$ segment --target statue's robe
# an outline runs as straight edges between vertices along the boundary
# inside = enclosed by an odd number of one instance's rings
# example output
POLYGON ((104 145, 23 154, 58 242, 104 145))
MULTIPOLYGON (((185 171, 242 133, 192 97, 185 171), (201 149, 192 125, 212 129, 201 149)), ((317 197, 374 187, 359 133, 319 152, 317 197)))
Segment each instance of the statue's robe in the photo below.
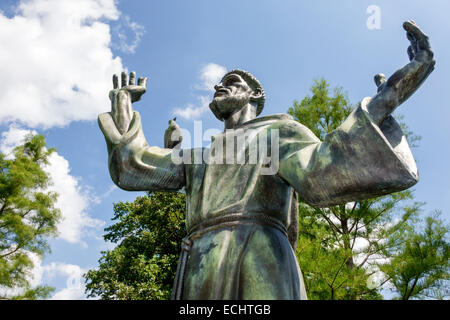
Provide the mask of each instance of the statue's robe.
MULTIPOLYGON (((396 121, 389 116, 380 127, 373 123, 365 107, 370 99, 366 98, 358 108, 353 111, 341 126, 326 136, 323 143, 307 128, 284 114, 257 118, 243 124, 238 128, 255 139, 264 134, 269 142, 276 128, 279 138, 279 162, 274 175, 261 174, 269 166, 263 156, 254 164, 219 164, 197 160, 198 164, 172 160, 172 153, 177 152, 179 156, 189 153, 204 152, 213 160, 221 155, 206 149, 175 150, 149 146, 144 138, 139 113, 135 112, 129 130, 124 135, 119 134, 109 113, 99 115, 99 123, 107 141, 110 173, 113 180, 118 186, 126 190, 177 190, 185 188, 186 196, 186 224, 188 235, 182 245, 182 252, 175 281, 173 299, 307 299, 301 273, 293 250, 285 231, 292 223, 290 212, 294 194, 298 194, 299 200, 313 206, 326 207, 403 190, 415 184, 418 179, 417 168, 405 137, 396 121)), ((214 137, 218 139, 229 133, 225 132, 214 137)))

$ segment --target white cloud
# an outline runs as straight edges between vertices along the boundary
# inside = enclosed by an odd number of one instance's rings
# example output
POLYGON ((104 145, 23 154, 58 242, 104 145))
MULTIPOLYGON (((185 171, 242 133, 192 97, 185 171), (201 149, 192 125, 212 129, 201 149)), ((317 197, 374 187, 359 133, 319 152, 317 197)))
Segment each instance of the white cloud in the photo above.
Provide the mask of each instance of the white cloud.
MULTIPOLYGON (((0 123, 15 121, 7 132, 2 133, 0 150, 7 154, 22 141, 27 133, 37 133, 20 127, 17 123, 22 123, 31 127, 47 127, 67 125, 72 121, 95 119, 99 113, 109 108, 107 93, 110 88, 111 75, 123 69, 120 58, 114 58, 110 49, 110 32, 109 25, 101 21, 118 19, 120 14, 113 0, 32 0, 19 2, 16 16, 9 18, 0 13, 0 42, 8 45, 0 46, 0 63, 2 67, 0 78, 5 91, 0 97, 0 123)), ((49 159, 50 163, 46 168, 54 183, 49 189, 60 193, 56 206, 61 210, 63 219, 58 226, 60 238, 69 242, 85 244, 82 239, 89 228, 95 228, 103 225, 102 221, 90 217, 86 212, 90 204, 95 202, 86 189, 81 187, 78 180, 71 175, 68 161, 57 153, 53 153, 49 159)), ((128 24, 134 25, 128 18, 128 24)))
POLYGON ((73 300, 86 299, 85 292, 84 294, 85 288, 83 274, 89 270, 86 270, 77 265, 69 264, 58 262, 53 262, 48 265, 42 267, 44 273, 49 277, 56 277, 58 276, 66 278, 66 287, 55 293, 51 298, 51 300, 73 300))
POLYGON ((44 273, 44 269, 42 265, 42 257, 37 254, 31 252, 27 252, 27 254, 30 259, 33 263, 33 269, 29 275, 28 279, 30 284, 31 289, 32 288, 42 284, 42 280, 44 273))
MULTIPOLYGON (((213 63, 209 63, 202 68, 200 74, 200 78, 201 82, 193 87, 199 90, 214 92, 214 85, 216 85, 227 71, 225 67, 213 63)), ((196 97, 200 102, 197 104, 188 103, 185 107, 181 108, 175 108, 173 112, 174 115, 180 116, 186 119, 197 119, 201 117, 203 113, 209 110, 209 104, 211 100, 210 96, 201 95, 196 97)))
POLYGON ((69 162, 63 157, 54 152, 49 158, 49 164, 46 169, 53 183, 48 189, 52 191, 57 192, 59 196, 55 206, 61 210, 62 216, 62 221, 58 224, 59 238, 72 243, 78 243, 87 246, 83 239, 89 229, 94 228, 100 228, 104 225, 103 221, 93 218, 86 212, 90 205, 94 201, 90 197, 88 191, 83 189, 79 184, 78 180, 70 174, 69 162))
POLYGON ((188 105, 184 108, 176 108, 173 112, 176 116, 180 116, 186 119, 197 119, 201 117, 201 115, 209 109, 210 98, 207 96, 200 96, 197 98, 201 101, 199 101, 199 105, 187 104, 188 105))
MULTIPOLYGON (((49 164, 45 166, 44 170, 49 174, 53 184, 48 187, 48 191, 58 192, 59 196, 55 206, 60 209, 62 216, 62 220, 57 226, 59 234, 59 238, 71 243, 79 243, 86 247, 86 243, 83 240, 90 228, 99 228, 105 225, 103 221, 90 217, 87 211, 89 207, 95 199, 91 197, 86 189, 81 187, 77 179, 70 174, 70 169, 68 161, 58 153, 54 152, 49 157, 49 164)), ((4 153, 10 152, 14 147, 22 143, 24 138, 28 134, 35 134, 35 131, 23 129, 14 125, 7 131, 2 133, 2 138, 0 142, 0 151, 4 153)))
POLYGON ((227 71, 226 68, 220 65, 213 63, 209 63, 202 68, 200 76, 201 84, 197 86, 198 89, 210 91, 214 91, 214 85, 218 84, 227 71))
POLYGON ((119 189, 115 184, 111 184, 108 190, 101 195, 99 196, 99 200, 101 203, 101 199, 108 197, 110 194, 117 190, 119 190, 119 189))
POLYGON ((9 131, 2 132, 0 143, 0 151, 8 156, 8 158, 12 158, 12 152, 15 147, 22 143, 25 137, 29 134, 34 134, 38 133, 36 131, 32 130, 23 129, 14 124, 10 126, 9 131))
POLYGON ((95 119, 98 113, 109 110, 108 92, 111 88, 111 75, 122 71, 123 67, 119 57, 113 57, 110 47, 111 38, 109 25, 105 21, 117 20, 120 14, 115 5, 114 0, 31 0, 19 2, 16 15, 10 18, 0 13, 0 55, 0 64, 2 68, 0 75, 3 93, 0 97, 0 123, 18 121, 30 127, 41 127, 64 126, 73 121, 95 119))
MULTIPOLYGON (((42 265, 42 258, 35 254, 29 253, 30 258, 33 262, 34 266, 28 278, 30 282, 30 287, 34 287, 48 283, 57 278, 61 278, 65 280, 66 287, 54 293, 50 299, 55 300, 75 300, 86 299, 85 293, 85 285, 83 276, 88 270, 77 265, 58 262, 52 262, 47 265, 42 265)), ((20 290, 15 289, 7 292, 9 296, 20 293, 20 290)))
POLYGON ((113 43, 114 47, 125 53, 130 53, 134 54, 136 48, 140 42, 145 32, 144 26, 132 21, 128 15, 123 15, 120 20, 120 21, 113 29, 115 34, 118 38, 118 43, 113 43), (130 34, 131 32, 133 40, 129 41, 130 34))
POLYGON ((82 300, 86 299, 86 297, 84 293, 85 289, 85 285, 79 285, 81 286, 73 287, 68 287, 63 289, 59 291, 50 298, 50 300, 82 300))
MULTIPOLYGON (((50 299, 55 300, 75 300, 86 299, 85 290, 85 285, 83 276, 88 270, 76 265, 59 262, 53 262, 47 265, 42 265, 42 258, 38 255, 31 252, 26 252, 33 263, 33 269, 28 273, 27 278, 32 289, 40 285, 44 285, 58 278, 57 280, 65 280, 65 287, 62 289, 54 293, 50 299)), ((23 294, 24 289, 15 288, 9 289, 0 287, 0 296, 4 296, 8 297, 23 294)))

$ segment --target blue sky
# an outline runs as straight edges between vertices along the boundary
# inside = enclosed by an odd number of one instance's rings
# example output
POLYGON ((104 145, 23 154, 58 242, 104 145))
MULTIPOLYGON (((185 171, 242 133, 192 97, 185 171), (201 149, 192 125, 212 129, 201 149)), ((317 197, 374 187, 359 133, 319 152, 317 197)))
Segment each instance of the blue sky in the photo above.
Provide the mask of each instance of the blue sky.
POLYGON ((285 113, 295 99, 300 99, 308 93, 314 78, 324 77, 333 86, 343 86, 353 104, 377 92, 372 77, 380 71, 388 76, 408 62, 406 51, 408 44, 402 25, 403 21, 413 19, 429 36, 435 53, 436 69, 418 91, 397 110, 411 130, 422 137, 418 148, 412 150, 418 165, 421 180, 414 188, 417 201, 427 202, 424 213, 440 208, 445 219, 450 221, 450 175, 449 162, 450 114, 447 91, 450 86, 449 74, 450 70, 448 36, 450 29, 450 2, 445 0, 425 1, 350 1, 240 0, 218 1, 196 0, 185 1, 103 0, 35 0, 21 1, 1 0, 0 5, 0 42, 9 44, 0 48, 1 82, 6 88, 0 99, 0 120, 1 146, 5 151, 19 141, 25 132, 32 130, 46 135, 48 145, 58 149, 49 169, 56 180, 55 189, 66 194, 59 204, 67 221, 60 226, 60 236, 50 241, 53 252, 37 263, 35 283, 46 283, 56 287, 55 298, 84 299, 80 274, 96 266, 101 251, 113 247, 102 240, 103 228, 111 223, 113 202, 131 201, 143 193, 123 191, 114 187, 107 170, 107 156, 105 142, 96 122, 96 114, 109 110, 108 92, 112 74, 125 69, 149 78, 147 92, 135 107, 141 114, 145 134, 150 144, 162 146, 167 121, 177 115, 178 125, 192 131, 194 120, 201 120, 204 130, 212 128, 222 129, 222 125, 204 105, 212 95, 210 83, 226 70, 240 68, 250 71, 261 81, 267 96, 266 105, 262 115, 285 113), (368 29, 366 22, 370 15, 366 11, 370 4, 380 7, 380 29, 368 29))

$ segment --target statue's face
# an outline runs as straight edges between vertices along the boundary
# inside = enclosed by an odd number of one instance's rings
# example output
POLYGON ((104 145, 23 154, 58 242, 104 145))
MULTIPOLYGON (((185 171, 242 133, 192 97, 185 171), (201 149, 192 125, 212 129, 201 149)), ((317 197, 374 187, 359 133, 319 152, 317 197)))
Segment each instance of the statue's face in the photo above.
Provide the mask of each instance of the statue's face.
POLYGON ((241 109, 248 104, 253 93, 253 91, 243 78, 240 75, 232 73, 224 77, 219 84, 213 87, 216 89, 213 100, 209 105, 211 109, 218 118, 225 119, 241 109))

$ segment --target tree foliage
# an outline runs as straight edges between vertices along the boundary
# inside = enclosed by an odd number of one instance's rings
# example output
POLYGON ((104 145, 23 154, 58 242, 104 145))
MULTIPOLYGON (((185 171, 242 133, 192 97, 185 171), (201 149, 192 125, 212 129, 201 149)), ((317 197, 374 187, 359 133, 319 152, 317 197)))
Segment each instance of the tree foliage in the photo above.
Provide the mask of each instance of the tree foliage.
POLYGON ((16 147, 10 155, 0 154, 0 289, 6 293, 2 294, 2 298, 24 299, 34 299, 47 297, 51 291, 50 287, 42 286, 35 288, 30 288, 30 273, 33 268, 33 263, 31 255, 41 256, 50 250, 46 239, 57 234, 56 224, 60 218, 60 212, 54 205, 57 198, 57 193, 45 191, 50 183, 50 179, 43 167, 48 163, 48 157, 55 149, 46 149, 43 135, 30 135, 25 140, 24 144, 16 147), (13 296, 9 295, 5 296, 8 291, 14 291, 19 293, 13 296))
POLYGON ((425 218, 424 221, 419 219, 415 223, 415 228, 411 225, 403 232, 399 233, 395 239, 388 239, 392 242, 394 240, 399 243, 393 243, 390 247, 392 251, 388 250, 385 254, 392 257, 389 262, 380 266, 380 268, 386 275, 393 288, 392 290, 396 293, 396 298, 404 300, 429 298, 436 299, 446 299, 450 298, 450 276, 449 272, 450 246, 448 235, 449 226, 445 225, 444 221, 440 219, 440 212, 436 213, 425 218))
POLYGON ((177 265, 181 241, 185 234, 184 220, 185 204, 185 195, 181 193, 155 192, 143 197, 139 197, 133 202, 121 202, 114 204, 114 218, 117 222, 106 229, 105 240, 118 244, 113 250, 103 251, 99 263, 98 269, 88 271, 86 275, 86 292, 89 297, 99 297, 103 299, 137 300, 166 299, 170 298, 177 265))
POLYGON ((288 113, 294 117, 294 119, 309 128, 319 139, 323 140, 327 134, 337 128, 348 116, 352 112, 352 107, 348 100, 347 94, 339 87, 333 89, 334 93, 333 96, 330 96, 330 86, 323 78, 319 80, 314 80, 314 84, 311 88, 312 96, 307 96, 300 101, 294 100, 293 106, 289 108, 288 113))
POLYGON ((394 239, 409 227, 408 221, 414 216, 418 214, 420 204, 415 204, 407 208, 400 208, 401 202, 412 198, 411 192, 401 192, 381 198, 366 200, 328 208, 313 208, 305 204, 300 204, 299 215, 299 240, 297 255, 305 277, 305 282, 310 299, 328 300, 333 299, 382 299, 379 290, 383 282, 375 276, 380 277, 378 266, 386 261, 390 257, 387 252, 394 249, 394 239), (388 243, 386 239, 393 239, 388 243))

